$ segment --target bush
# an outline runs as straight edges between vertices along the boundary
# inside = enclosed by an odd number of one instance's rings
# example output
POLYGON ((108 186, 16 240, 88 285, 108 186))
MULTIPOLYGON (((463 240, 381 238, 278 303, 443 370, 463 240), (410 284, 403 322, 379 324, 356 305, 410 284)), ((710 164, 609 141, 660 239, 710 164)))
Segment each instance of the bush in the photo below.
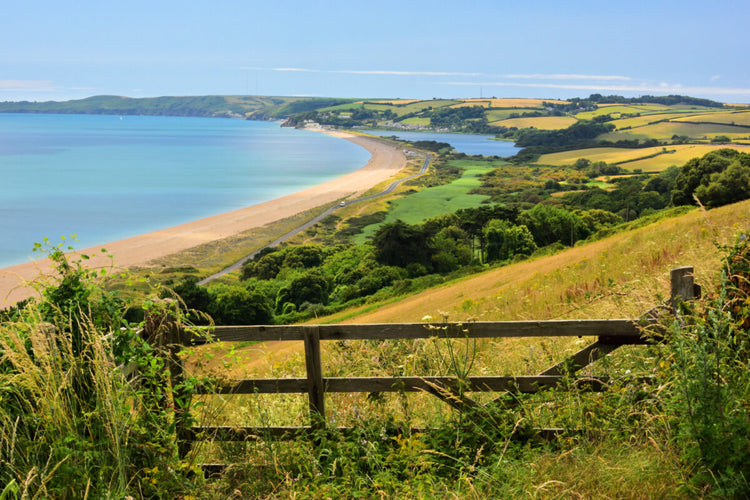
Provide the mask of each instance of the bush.
POLYGON ((746 368, 750 352, 748 342, 748 319, 750 315, 748 288, 750 277, 750 244, 744 235, 726 257, 721 289, 699 307, 691 308, 683 305, 682 312, 671 325, 664 357, 659 365, 664 385, 668 388, 667 401, 674 441, 688 466, 698 469, 691 483, 701 491, 711 487, 713 495, 724 498, 747 498, 750 493, 750 410, 747 403, 750 399, 750 371, 746 368))

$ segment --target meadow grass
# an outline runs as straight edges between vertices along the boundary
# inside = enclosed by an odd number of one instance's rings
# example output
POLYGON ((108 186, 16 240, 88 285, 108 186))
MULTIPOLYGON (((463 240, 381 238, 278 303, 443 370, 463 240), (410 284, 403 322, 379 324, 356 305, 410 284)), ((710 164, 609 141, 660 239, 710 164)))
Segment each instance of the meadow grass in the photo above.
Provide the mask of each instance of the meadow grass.
POLYGON ((511 118, 490 122, 490 125, 497 126, 524 128, 534 128, 542 130, 553 130, 564 129, 577 122, 576 118, 565 116, 546 116, 542 117, 533 117, 511 118))

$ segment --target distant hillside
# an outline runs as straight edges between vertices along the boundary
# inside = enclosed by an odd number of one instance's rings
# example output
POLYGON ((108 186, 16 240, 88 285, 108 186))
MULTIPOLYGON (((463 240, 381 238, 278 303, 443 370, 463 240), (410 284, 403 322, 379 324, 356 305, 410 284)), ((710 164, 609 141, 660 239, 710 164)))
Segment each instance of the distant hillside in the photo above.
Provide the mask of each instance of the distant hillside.
POLYGON ((16 102, 0 102, 0 113, 41 113, 86 114, 143 115, 166 116, 224 117, 255 119, 282 119, 292 114, 316 108, 340 104, 349 100, 343 99, 253 96, 169 96, 149 98, 134 98, 119 96, 101 95, 78 100, 35 102, 24 101, 16 102))

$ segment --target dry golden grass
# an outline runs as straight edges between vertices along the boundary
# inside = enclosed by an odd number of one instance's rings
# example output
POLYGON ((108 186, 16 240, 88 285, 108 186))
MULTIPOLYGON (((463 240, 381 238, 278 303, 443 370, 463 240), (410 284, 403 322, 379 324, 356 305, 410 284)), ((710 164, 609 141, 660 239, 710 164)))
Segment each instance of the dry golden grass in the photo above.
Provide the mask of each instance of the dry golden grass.
POLYGON ((673 121, 686 122, 703 122, 722 123, 730 125, 734 124, 744 126, 750 127, 750 111, 733 111, 731 112, 722 112, 687 116, 674 119, 673 121))
MULTIPOLYGON (((744 137, 750 135, 750 130, 740 128, 729 125, 721 125, 698 123, 671 121, 644 126, 631 130, 614 132, 600 137, 605 140, 614 140, 640 138, 671 139, 673 135, 685 136, 696 139, 709 139, 719 135, 725 135, 731 137, 739 136, 744 137)), ((700 121, 709 121, 712 115, 708 114, 700 121)))
MULTIPOLYGON (((612 123, 616 126, 617 130, 621 130, 626 127, 636 128, 646 126, 652 123, 662 120, 669 120, 675 118, 684 117, 685 113, 662 113, 658 114, 651 114, 630 118, 624 118, 613 121, 612 123)), ((693 118, 701 115, 691 115, 693 118)))
MULTIPOLYGON (((645 172, 654 172, 661 171, 673 165, 681 166, 692 158, 702 156, 711 151, 727 147, 726 145, 692 144, 666 146, 666 150, 675 152, 635 161, 628 161, 653 155, 662 151, 664 147, 660 146, 649 148, 630 149, 622 148, 594 148, 542 155, 537 163, 557 166, 572 165, 578 158, 585 158, 593 162, 600 161, 611 163, 629 162, 622 165, 626 170, 640 169, 645 172)), ((750 147, 733 145, 731 147, 743 152, 750 152, 750 147)))
POLYGON ((553 130, 564 129, 577 122, 576 118, 565 116, 547 116, 543 117, 530 117, 514 118, 491 122, 490 125, 499 126, 525 128, 533 127, 542 130, 553 130))

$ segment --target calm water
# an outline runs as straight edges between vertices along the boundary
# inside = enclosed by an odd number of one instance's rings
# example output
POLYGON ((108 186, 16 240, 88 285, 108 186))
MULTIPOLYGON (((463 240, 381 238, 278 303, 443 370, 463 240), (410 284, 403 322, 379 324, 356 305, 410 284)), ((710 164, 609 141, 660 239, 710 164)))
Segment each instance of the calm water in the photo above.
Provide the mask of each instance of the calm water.
POLYGON ((471 155, 499 156, 503 157, 515 155, 521 148, 515 147, 513 142, 493 140, 494 136, 488 135, 422 132, 396 131, 368 130, 367 132, 376 135, 389 137, 394 135, 400 139, 410 141, 414 141, 425 140, 449 143, 456 151, 471 155))
POLYGON ((364 166, 370 157, 366 150, 347 141, 314 132, 280 128, 276 123, 224 119, 126 116, 0 114, 0 268, 28 261, 34 243, 46 237, 57 244, 61 235, 77 234, 76 249, 94 246, 266 201, 327 181, 364 166))

